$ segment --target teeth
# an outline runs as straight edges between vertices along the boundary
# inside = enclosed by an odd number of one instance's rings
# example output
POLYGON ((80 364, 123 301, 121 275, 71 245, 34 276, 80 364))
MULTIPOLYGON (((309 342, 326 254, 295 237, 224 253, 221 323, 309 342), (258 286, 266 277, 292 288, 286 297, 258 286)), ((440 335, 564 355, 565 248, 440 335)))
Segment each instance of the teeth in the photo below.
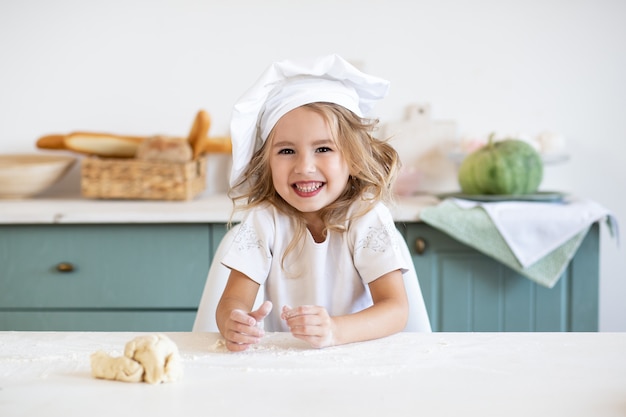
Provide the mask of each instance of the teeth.
POLYGON ((319 182, 318 183, 303 185, 295 184, 295 188, 299 191, 302 192, 307 193, 315 191, 320 188, 321 188, 322 184, 323 183, 319 182))

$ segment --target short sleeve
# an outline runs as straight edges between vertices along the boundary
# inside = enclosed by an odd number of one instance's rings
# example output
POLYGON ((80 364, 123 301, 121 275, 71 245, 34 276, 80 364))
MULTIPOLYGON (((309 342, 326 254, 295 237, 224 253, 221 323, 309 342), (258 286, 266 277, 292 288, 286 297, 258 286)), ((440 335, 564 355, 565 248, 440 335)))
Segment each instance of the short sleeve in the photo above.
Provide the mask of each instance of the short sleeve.
POLYGON ((231 269, 237 270, 259 284, 263 284, 267 278, 272 264, 272 249, 274 234, 274 220, 269 212, 261 209, 249 211, 242 221, 230 247, 224 256, 221 261, 223 265, 231 269))
POLYGON ((395 225, 391 214, 387 207, 380 203, 375 206, 368 213, 352 222, 349 228, 348 237, 352 246, 354 264, 363 281, 368 284, 386 273, 399 269, 404 273, 411 267, 406 264, 406 260, 401 249, 401 245, 406 245, 395 225))

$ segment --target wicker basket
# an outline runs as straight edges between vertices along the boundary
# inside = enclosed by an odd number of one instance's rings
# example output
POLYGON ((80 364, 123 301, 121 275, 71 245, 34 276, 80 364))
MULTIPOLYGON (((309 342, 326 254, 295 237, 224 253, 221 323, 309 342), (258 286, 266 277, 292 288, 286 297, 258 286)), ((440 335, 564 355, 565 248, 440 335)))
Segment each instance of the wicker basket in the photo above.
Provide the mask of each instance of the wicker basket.
POLYGON ((191 200, 206 188, 206 157, 201 157, 196 160, 188 162, 166 162, 111 158, 86 157, 81 160, 81 192, 84 197, 106 199, 138 199, 161 200, 191 200))

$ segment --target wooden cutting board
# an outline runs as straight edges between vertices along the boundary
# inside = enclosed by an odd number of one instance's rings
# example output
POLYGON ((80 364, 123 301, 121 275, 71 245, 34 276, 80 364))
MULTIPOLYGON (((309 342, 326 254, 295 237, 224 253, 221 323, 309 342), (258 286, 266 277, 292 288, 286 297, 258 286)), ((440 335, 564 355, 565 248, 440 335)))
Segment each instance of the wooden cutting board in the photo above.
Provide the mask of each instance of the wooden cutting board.
POLYGON ((382 126, 381 133, 383 138, 391 138, 390 143, 399 152, 403 167, 397 182, 397 193, 402 194, 451 192, 459 189, 457 178, 457 166, 449 157, 451 150, 455 147, 457 140, 457 127, 456 122, 447 120, 432 120, 431 115, 431 109, 429 104, 414 104, 407 106, 404 120, 387 123, 382 126))

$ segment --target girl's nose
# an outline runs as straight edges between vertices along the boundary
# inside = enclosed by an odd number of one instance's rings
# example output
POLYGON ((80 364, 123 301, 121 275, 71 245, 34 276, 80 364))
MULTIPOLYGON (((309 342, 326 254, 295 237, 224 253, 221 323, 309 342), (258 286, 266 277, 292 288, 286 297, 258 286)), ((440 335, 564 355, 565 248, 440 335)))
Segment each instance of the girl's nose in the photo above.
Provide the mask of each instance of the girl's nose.
POLYGON ((295 173, 300 174, 308 174, 316 171, 315 163, 313 155, 305 154, 301 153, 296 160, 296 164, 294 169, 295 173))

